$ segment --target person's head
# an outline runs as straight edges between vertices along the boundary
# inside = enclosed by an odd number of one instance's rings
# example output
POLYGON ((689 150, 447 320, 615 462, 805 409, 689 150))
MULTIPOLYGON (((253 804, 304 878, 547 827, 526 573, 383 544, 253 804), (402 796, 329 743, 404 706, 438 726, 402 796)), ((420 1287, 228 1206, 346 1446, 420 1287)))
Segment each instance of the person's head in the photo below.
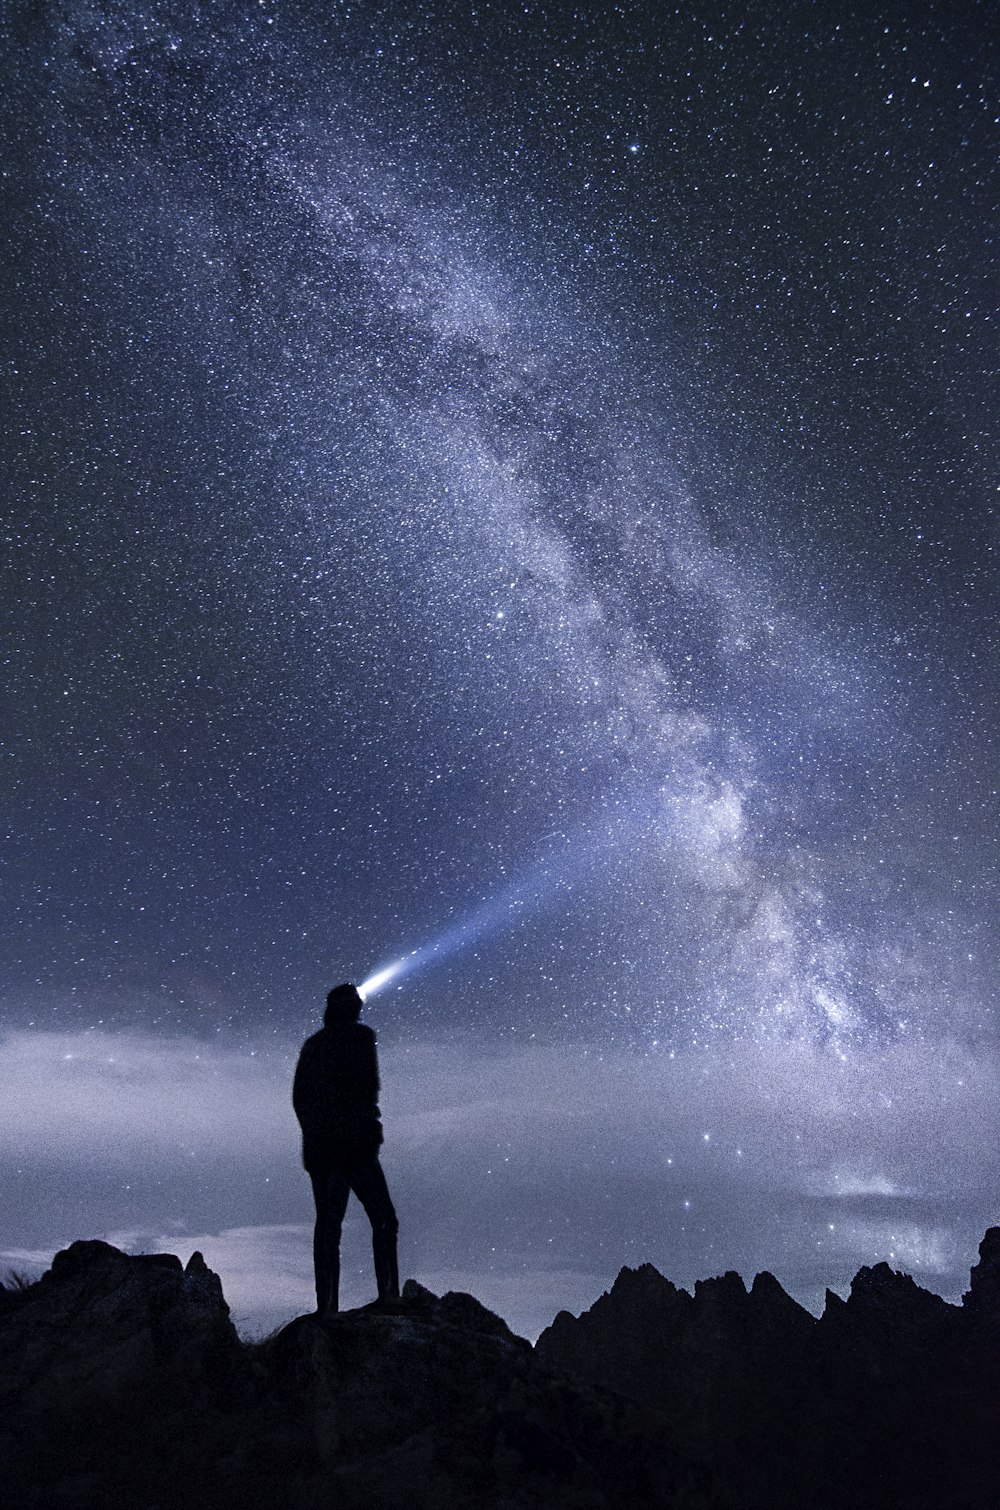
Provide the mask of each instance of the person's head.
POLYGON ((333 988, 328 992, 324 1021, 325 1026, 353 1023, 357 1022, 363 1005, 361 997, 355 985, 346 982, 333 988))

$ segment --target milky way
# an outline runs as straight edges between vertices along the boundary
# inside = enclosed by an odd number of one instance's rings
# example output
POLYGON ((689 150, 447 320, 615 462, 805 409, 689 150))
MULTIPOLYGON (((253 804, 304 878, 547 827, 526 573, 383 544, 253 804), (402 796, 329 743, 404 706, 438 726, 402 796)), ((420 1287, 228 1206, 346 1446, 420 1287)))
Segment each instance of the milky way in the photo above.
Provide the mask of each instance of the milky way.
MULTIPOLYGON (((414 1268, 460 1275, 532 1327, 556 1304, 589 1300, 621 1262, 648 1256, 681 1281, 726 1263, 784 1265, 801 1291, 890 1252, 953 1290, 996 1181, 986 1110, 995 1081, 991 532, 990 82, 984 7, 782 6, 779 14, 710 7, 276 6, 12 6, 4 19, 7 152, 8 503, 4 511, 5 789, 3 998, 18 1166, 8 1249, 37 1256, 85 1226, 139 1243, 241 1231, 240 1251, 301 1250, 306 1207, 283 1108, 290 1060, 331 982, 412 961, 370 1004, 398 1134, 395 1176, 414 1268), (266 1136, 212 1124, 182 1064, 236 1105, 257 1101, 266 1136), (148 1113, 156 1079, 183 1086, 191 1136, 164 1109, 148 1113), (83 1119, 74 1158, 51 1128, 65 1114, 83 1119), (551 1126, 528 1137, 547 1095, 551 1126)), ((283 1301, 246 1291, 253 1315, 297 1304, 294 1273, 283 1301)))

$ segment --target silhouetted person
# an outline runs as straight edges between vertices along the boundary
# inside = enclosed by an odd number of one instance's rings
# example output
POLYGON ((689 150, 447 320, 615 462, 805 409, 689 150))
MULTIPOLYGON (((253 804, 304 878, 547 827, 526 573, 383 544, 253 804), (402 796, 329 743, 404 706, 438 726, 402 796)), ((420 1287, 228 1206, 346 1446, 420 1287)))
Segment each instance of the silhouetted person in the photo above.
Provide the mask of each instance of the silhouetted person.
POLYGON ((358 1196, 372 1225, 373 1251, 379 1303, 399 1296, 396 1240, 398 1223, 378 1156, 383 1137, 378 1101, 379 1085, 375 1033, 358 1021, 363 1002, 354 984, 343 984, 328 993, 323 1029, 307 1039, 301 1050, 294 1078, 293 1105, 303 1133, 303 1164, 311 1179, 315 1201, 314 1258, 318 1314, 335 1314, 339 1307, 340 1241, 343 1218, 351 1190, 358 1196))

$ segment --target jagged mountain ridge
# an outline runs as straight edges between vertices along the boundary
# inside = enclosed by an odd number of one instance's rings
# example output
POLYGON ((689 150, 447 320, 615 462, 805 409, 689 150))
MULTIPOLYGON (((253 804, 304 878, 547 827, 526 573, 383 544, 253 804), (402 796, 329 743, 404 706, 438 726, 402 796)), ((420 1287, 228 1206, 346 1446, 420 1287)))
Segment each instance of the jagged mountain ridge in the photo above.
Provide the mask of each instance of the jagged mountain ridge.
POLYGON ((682 1461, 711 1463, 713 1486, 724 1504, 768 1507, 829 1506, 895 1506, 981 1510, 1000 1503, 1000 1228, 992 1227, 985 1234, 962 1305, 951 1305, 884 1263, 858 1270, 846 1301, 828 1289, 823 1315, 817 1319, 790 1298, 770 1273, 758 1274, 749 1292, 738 1273, 696 1283, 693 1296, 671 1284, 650 1265, 621 1271, 613 1287, 579 1318, 561 1312, 535 1345, 540 1360, 582 1382, 599 1383, 656 1411, 671 1422, 682 1461))
POLYGON ((984 1509, 995 1502, 1000 1465, 995 1425, 1000 1397, 1000 1228, 988 1230, 962 1306, 949 1305, 883 1264, 859 1271, 846 1302, 831 1294, 820 1320, 795 1303, 770 1274, 759 1275, 749 1290, 735 1273, 700 1282, 689 1296, 649 1266, 622 1270, 611 1289, 578 1319, 561 1312, 533 1349, 469 1295, 436 1296, 410 1281, 399 1313, 348 1312, 328 1324, 303 1316, 260 1344, 242 1344, 232 1325, 219 1279, 195 1253, 185 1268, 174 1255, 126 1256, 103 1242, 77 1242, 56 1256, 48 1273, 25 1290, 0 1288, 0 1499, 19 1510, 88 1510, 92 1507, 341 1507, 345 1510, 447 1510, 450 1506, 718 1510, 806 1506, 984 1509))

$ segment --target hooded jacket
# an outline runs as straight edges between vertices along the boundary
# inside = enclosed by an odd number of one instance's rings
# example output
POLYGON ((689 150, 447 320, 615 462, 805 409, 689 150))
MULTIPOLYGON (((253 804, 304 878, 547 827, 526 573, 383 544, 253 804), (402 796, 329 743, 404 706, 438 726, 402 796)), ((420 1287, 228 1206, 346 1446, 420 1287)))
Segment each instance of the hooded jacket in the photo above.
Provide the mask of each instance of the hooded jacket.
POLYGON ((371 1028, 357 1022, 332 1022, 306 1040, 300 1053, 293 1084, 293 1106, 302 1130, 302 1155, 304 1168, 312 1175, 336 1164, 366 1162, 376 1157, 383 1138, 378 1102, 379 1084, 375 1035, 371 1028))

